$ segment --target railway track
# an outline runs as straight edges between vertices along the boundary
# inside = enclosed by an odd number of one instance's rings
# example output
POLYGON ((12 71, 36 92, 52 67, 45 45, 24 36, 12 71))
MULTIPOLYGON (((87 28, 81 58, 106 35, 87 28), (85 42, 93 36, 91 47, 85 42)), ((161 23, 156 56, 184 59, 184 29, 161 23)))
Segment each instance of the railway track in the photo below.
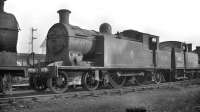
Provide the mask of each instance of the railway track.
POLYGON ((200 83, 200 79, 196 79, 194 80, 189 80, 173 82, 170 82, 158 84, 141 85, 139 86, 130 86, 117 89, 103 89, 92 91, 79 91, 67 92, 63 94, 44 93, 42 94, 40 93, 32 95, 34 94, 32 94, 19 96, 15 96, 9 95, 11 96, 5 96, 4 98, 0 98, 0 106, 4 105, 8 105, 13 103, 17 100, 21 100, 26 99, 35 100, 35 101, 39 100, 43 98, 49 99, 66 98, 84 97, 89 97, 87 96, 96 97, 106 95, 112 95, 114 94, 121 95, 132 92, 136 92, 140 91, 151 90, 160 88, 164 89, 171 88, 178 88, 181 86, 187 86, 185 87, 192 85, 199 85, 200 83))

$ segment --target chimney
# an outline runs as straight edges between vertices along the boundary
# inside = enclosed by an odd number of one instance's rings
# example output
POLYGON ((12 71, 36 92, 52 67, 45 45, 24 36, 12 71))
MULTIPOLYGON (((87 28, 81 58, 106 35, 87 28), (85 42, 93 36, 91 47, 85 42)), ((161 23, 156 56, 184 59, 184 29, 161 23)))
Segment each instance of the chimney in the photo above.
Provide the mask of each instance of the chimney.
POLYGON ((4 12, 4 2, 7 0, 0 0, 0 12, 4 12))
POLYGON ((64 9, 60 9, 62 10, 58 10, 59 16, 59 22, 65 24, 69 24, 69 14, 72 12, 70 10, 64 9))
POLYGON ((101 24, 99 28, 99 32, 103 33, 104 34, 112 34, 112 29, 111 25, 107 23, 102 23, 104 24, 101 24))

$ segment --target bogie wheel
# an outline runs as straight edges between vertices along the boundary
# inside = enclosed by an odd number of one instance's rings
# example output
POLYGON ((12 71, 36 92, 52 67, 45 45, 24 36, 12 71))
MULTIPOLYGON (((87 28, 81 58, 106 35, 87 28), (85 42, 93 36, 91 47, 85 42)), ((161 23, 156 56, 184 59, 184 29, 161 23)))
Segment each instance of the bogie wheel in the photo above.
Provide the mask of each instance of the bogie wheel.
POLYGON ((66 72, 62 71, 58 71, 58 72, 57 76, 51 77, 48 79, 47 84, 50 90, 55 93, 63 93, 68 90, 68 76, 66 72))
POLYGON ((153 77, 152 77, 154 82, 157 84, 159 84, 165 81, 164 74, 163 72, 155 72, 154 74, 153 72, 153 77))
POLYGON ((92 72, 87 72, 82 75, 82 80, 81 78, 82 84, 84 89, 91 91, 96 90, 99 86, 100 83, 98 79, 95 78, 95 72, 91 71, 92 72))
POLYGON ((30 76, 29 80, 29 84, 31 88, 35 90, 41 92, 39 91, 43 91, 47 89, 46 79, 39 76, 30 76))
POLYGON ((109 80, 110 85, 114 88, 120 88, 124 86, 126 82, 127 77, 121 76, 119 76, 119 73, 115 72, 110 73, 108 74, 109 80))

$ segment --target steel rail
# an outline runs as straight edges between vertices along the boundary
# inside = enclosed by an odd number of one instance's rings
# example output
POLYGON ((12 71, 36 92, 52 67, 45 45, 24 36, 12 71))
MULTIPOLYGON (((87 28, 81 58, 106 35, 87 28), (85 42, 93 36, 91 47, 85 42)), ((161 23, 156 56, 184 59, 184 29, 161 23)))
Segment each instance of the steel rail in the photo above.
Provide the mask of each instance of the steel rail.
POLYGON ((195 85, 193 84, 199 85, 200 83, 200 79, 198 79, 193 80, 189 80, 173 82, 170 82, 158 84, 153 84, 143 85, 135 86, 131 86, 115 89, 102 89, 91 91, 82 91, 68 92, 61 94, 54 94, 50 93, 35 95, 19 96, 16 97, 10 96, 4 98, 0 98, 0 106, 2 105, 6 105, 7 102, 7 104, 17 101, 15 100, 26 99, 39 100, 41 98, 47 98, 51 99, 62 98, 67 98, 82 97, 86 97, 90 96, 95 97, 106 95, 110 95, 114 94, 121 95, 128 93, 142 91, 148 90, 152 90, 161 88, 165 89, 170 88, 179 88, 177 87, 182 86, 195 85))

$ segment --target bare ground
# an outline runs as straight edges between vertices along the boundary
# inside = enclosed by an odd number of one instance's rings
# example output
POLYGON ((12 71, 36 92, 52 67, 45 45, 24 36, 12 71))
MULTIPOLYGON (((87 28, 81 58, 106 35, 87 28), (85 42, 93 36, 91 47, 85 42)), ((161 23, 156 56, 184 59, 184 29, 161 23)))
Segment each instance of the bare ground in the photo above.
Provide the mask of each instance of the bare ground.
POLYGON ((69 98, 63 99, 59 98, 47 100, 48 99, 30 100, 20 100, 15 103, 8 106, 2 107, 1 108, 0 112, 127 112, 125 111, 131 112, 142 112, 142 110, 146 110, 148 112, 198 112, 197 109, 199 105, 200 107, 200 87, 196 85, 196 86, 192 85, 194 86, 186 87, 181 87, 166 89, 148 90, 140 92, 137 92, 120 95, 111 95, 95 97, 85 97, 69 98), (135 110, 140 109, 140 111, 135 110))

